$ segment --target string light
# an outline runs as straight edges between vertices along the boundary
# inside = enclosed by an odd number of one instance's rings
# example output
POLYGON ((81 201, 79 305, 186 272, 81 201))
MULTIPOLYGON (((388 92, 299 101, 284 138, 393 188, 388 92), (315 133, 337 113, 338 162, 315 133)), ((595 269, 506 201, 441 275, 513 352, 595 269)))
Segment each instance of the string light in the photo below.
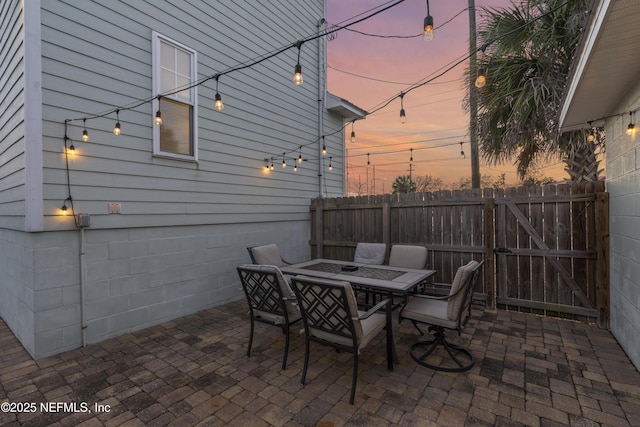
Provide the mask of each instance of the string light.
POLYGON ((326 146, 324 141, 325 137, 323 134, 322 139, 323 143, 322 148, 322 154, 324 157, 327 153, 327 151, 326 146))
POLYGON ((413 148, 410 148, 410 162, 413 162, 413 148))
POLYGON ((265 158, 264 161, 265 163, 264 168, 265 172, 268 172, 270 170, 269 167, 268 159, 265 158))
POLYGON ((371 163, 370 162, 370 153, 367 153, 367 167, 370 167, 371 163))
POLYGON ((68 201, 70 202, 73 207, 71 195, 65 199, 61 208, 62 215, 67 215, 68 209, 66 203, 68 201))
POLYGON ((83 126, 84 128, 82 134, 82 139, 84 142, 88 142, 89 140, 89 136, 88 132, 86 128, 86 118, 84 118, 83 121, 83 126))
POLYGON ((297 164, 294 164, 294 169, 293 167, 294 172, 297 172, 298 169, 297 164))
POLYGON ((460 154, 462 158, 465 158, 465 153, 463 149, 463 143, 461 140, 460 144, 461 148, 460 154))
POLYGON ((222 101, 221 96, 218 92, 218 82, 220 75, 216 74, 215 78, 216 82, 215 105, 215 107, 218 111, 222 111, 224 107, 224 105, 222 101))
POLYGON ((71 145, 69 147, 68 152, 71 154, 75 154, 75 147, 72 142, 71 145))
POLYGON ((300 57, 301 47, 303 43, 304 42, 300 40, 295 45, 298 49, 298 53, 297 62, 294 73, 293 80, 294 83, 299 86, 303 84, 302 68, 300 62, 300 57))
POLYGON ((485 86, 486 82, 486 73, 485 68, 481 66, 481 67, 478 68, 476 82, 475 80, 475 85, 477 88, 481 88, 485 86))
POLYGON ((274 166, 273 161, 270 166, 270 170, 273 171, 274 170, 274 166))
POLYGON ((351 132, 350 139, 351 143, 355 143, 356 141, 356 135, 354 130, 354 126, 355 120, 353 120, 351 124, 351 132))
POLYGON ((300 146, 298 159, 298 163, 302 163, 303 159, 301 154, 302 146, 300 146))
POLYGON ((286 162, 285 157, 286 153, 283 153, 283 157, 282 166, 284 168, 286 168, 287 164, 286 166, 286 162))
POLYGON ((589 142, 591 142, 595 141, 596 138, 595 131, 594 127, 592 126, 592 122, 588 122, 588 124, 590 128, 590 132, 588 136, 587 137, 587 141, 589 142))
POLYGON ((332 158, 330 155, 329 160, 329 165, 328 167, 329 171, 332 171, 332 158))
POLYGON ((115 126, 113 130, 113 134, 117 136, 119 136, 121 133, 121 126, 119 120, 119 110, 116 110, 116 122, 115 126))
POLYGON ((427 8, 427 15, 424 20, 422 39, 423 41, 428 42, 432 41, 435 35, 434 28, 434 24, 433 17, 430 15, 429 0, 426 0, 427 8))
POLYGON ((626 133, 627 135, 631 136, 634 134, 635 130, 635 125, 633 122, 632 113, 630 110, 629 114, 630 118, 630 122, 627 128, 626 133))
POLYGON ((401 92, 400 95, 401 104, 400 117, 400 123, 402 124, 406 123, 406 114, 403 105, 404 92, 401 92))

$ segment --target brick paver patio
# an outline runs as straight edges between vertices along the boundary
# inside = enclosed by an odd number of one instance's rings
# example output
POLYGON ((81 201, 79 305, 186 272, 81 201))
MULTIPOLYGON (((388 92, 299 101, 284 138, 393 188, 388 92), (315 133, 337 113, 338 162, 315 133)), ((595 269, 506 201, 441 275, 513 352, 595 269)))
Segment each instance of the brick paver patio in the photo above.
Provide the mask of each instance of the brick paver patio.
POLYGON ((279 329, 258 324, 251 358, 245 357, 249 326, 245 301, 239 301, 52 357, 33 361, 5 325, 0 320, 0 426, 26 425, 33 426, 192 426, 460 426, 464 425, 591 426, 640 426, 640 375, 609 332, 583 323, 502 311, 491 313, 474 308, 474 316, 457 342, 469 345, 477 363, 466 373, 439 373, 417 365, 408 355, 409 346, 419 338, 411 323, 395 324, 394 335, 400 362, 392 373, 386 370, 383 333, 361 355, 355 405, 348 405, 352 362, 351 355, 314 345, 306 385, 300 385, 304 340, 297 332, 293 333, 287 370, 280 370, 284 339, 279 329))

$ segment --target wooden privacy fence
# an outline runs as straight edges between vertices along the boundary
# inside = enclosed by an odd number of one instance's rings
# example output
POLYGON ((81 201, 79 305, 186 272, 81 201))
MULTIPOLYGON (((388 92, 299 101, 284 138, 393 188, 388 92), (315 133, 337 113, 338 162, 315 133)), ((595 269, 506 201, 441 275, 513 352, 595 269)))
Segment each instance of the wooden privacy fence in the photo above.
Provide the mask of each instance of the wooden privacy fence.
POLYGON ((552 184, 542 187, 449 191, 324 199, 313 199, 310 209, 312 213, 311 244, 313 257, 352 261, 357 242, 384 242, 389 250, 392 244, 410 244, 423 245, 429 249, 428 268, 437 270, 436 281, 450 284, 458 267, 472 259, 485 261, 483 276, 475 293, 485 299, 488 308, 508 308, 537 313, 598 321, 601 326, 607 327, 609 318, 608 247, 608 195, 604 190, 604 182, 552 184))

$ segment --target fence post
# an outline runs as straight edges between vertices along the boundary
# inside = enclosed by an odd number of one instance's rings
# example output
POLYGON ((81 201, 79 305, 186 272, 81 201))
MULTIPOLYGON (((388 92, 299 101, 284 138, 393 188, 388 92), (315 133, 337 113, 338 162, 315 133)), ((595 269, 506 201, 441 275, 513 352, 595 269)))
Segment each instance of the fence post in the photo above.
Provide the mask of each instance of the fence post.
POLYGON ((486 198, 484 201, 484 225, 485 247, 485 273, 486 295, 486 306, 488 310, 496 310, 496 291, 495 268, 494 241, 495 228, 494 225, 494 212, 495 202, 494 198, 486 198))
POLYGON ((316 254, 315 258, 324 258, 323 251, 324 240, 323 229, 323 211, 324 199, 316 199, 315 202, 316 207, 315 212, 315 225, 316 249, 316 254))
POLYGON ((391 244, 390 239, 391 231, 390 233, 391 223, 391 204, 389 199, 385 197, 385 200, 382 205, 382 222, 383 230, 382 234, 383 238, 383 243, 387 244, 386 245, 387 249, 386 259, 388 259, 391 244))
POLYGON ((609 194, 605 192, 598 192, 596 195, 596 273, 597 298, 596 304, 598 312, 597 323, 599 327, 608 329, 610 321, 610 308, 609 293, 610 289, 609 274, 609 194))

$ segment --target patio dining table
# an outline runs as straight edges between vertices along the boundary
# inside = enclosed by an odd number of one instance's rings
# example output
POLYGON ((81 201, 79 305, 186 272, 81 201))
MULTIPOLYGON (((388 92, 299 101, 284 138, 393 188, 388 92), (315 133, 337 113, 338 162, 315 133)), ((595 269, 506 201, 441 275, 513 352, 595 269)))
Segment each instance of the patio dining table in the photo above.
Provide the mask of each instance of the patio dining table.
POLYGON ((313 259, 313 260, 281 267, 283 273, 291 275, 302 275, 349 282, 359 288, 379 293, 385 293, 391 296, 395 294, 405 294, 413 290, 416 285, 435 275, 436 270, 402 268, 383 265, 377 265, 325 259, 313 259))

